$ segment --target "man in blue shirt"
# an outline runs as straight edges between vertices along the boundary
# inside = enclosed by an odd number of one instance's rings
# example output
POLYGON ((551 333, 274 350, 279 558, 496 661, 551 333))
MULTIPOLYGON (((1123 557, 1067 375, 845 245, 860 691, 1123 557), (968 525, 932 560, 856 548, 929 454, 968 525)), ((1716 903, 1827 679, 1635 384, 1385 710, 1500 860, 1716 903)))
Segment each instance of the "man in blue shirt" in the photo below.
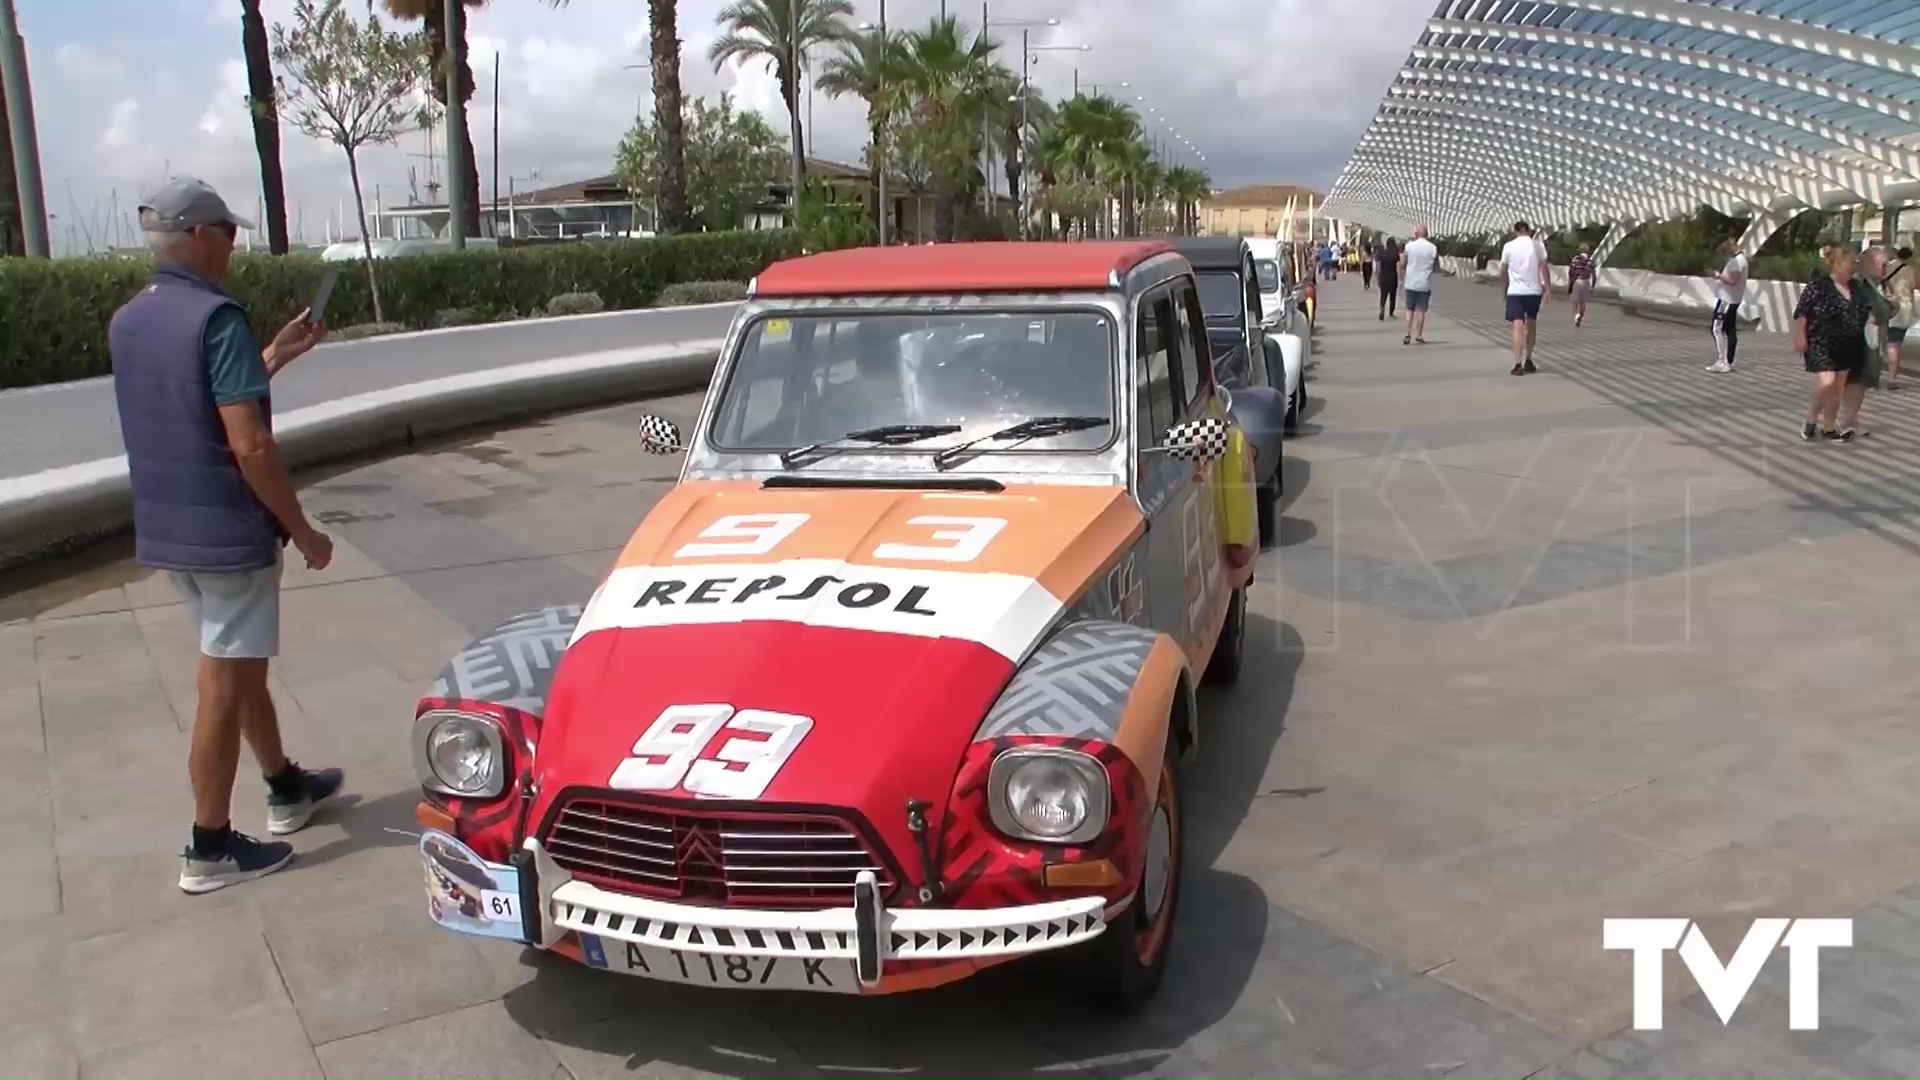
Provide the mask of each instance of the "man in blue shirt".
POLYGON ((314 570, 329 564, 333 545, 306 518, 272 436, 270 378, 321 340, 326 328, 303 312, 260 349, 243 306, 223 290, 237 230, 254 226, 231 212, 212 187, 189 177, 174 177, 139 207, 140 220, 154 250, 154 276, 115 316, 108 330, 115 388, 134 499, 136 557, 141 564, 167 573, 195 625, 202 654, 197 679, 198 700, 188 762, 196 813, 178 884, 188 893, 205 893, 278 870, 292 858, 292 846, 282 841, 258 841, 231 828, 230 802, 243 736, 264 772, 268 787, 268 831, 277 835, 299 831, 343 786, 339 769, 304 770, 285 755, 267 679, 269 659, 278 653, 281 550, 290 541, 314 570))

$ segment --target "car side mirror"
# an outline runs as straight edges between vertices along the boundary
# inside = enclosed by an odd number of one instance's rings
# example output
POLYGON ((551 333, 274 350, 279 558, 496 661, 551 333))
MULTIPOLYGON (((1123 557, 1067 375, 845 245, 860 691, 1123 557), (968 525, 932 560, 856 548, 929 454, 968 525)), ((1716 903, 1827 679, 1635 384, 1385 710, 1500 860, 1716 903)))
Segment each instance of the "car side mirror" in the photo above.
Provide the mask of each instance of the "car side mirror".
POLYGON ((645 414, 638 421, 638 434, 642 449, 646 452, 661 455, 669 455, 683 451, 685 446, 681 431, 673 421, 653 414, 645 414))
POLYGON ((1202 417, 1195 420, 1173 425, 1166 433, 1159 450, 1176 459, 1211 464, 1225 457, 1227 446, 1227 421, 1214 417, 1202 417))

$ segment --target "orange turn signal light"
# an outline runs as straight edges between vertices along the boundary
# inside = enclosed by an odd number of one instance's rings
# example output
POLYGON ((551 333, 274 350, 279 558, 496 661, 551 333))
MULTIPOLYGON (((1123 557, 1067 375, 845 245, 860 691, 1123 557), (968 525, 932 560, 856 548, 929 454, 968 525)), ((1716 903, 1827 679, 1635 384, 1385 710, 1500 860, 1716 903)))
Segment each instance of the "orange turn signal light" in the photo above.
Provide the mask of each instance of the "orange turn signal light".
POLYGON ((1054 864, 1044 867, 1044 879, 1046 886, 1054 888, 1103 888, 1121 884, 1122 877, 1110 861, 1102 859, 1083 862, 1054 864))
POLYGON ((454 818, 443 810, 426 801, 420 801, 416 807, 416 821, 424 828, 437 830, 451 834, 454 832, 455 824, 454 818))

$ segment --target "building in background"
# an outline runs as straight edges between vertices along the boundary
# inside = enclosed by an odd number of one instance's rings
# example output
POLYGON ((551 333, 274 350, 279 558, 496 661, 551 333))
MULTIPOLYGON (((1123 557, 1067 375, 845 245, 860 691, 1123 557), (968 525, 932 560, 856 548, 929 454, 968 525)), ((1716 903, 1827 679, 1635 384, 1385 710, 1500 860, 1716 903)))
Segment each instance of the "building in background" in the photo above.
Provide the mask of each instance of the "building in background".
MULTIPOLYGON (((494 226, 493 236, 523 239, 572 239, 654 235, 655 208, 635 202, 612 174, 532 190, 516 191, 511 188, 497 205, 490 200, 481 203, 482 229, 494 226)), ((401 206, 372 208, 368 216, 376 239, 420 240, 444 237, 448 213, 444 203, 416 203, 401 206)), ((904 243, 918 242, 933 237, 933 201, 926 190, 897 177, 889 180, 889 200, 893 205, 891 236, 904 243)), ((836 189, 836 199, 871 206, 871 178, 863 166, 812 158, 808 162, 808 176, 827 179, 836 189)), ((748 211, 737 227, 748 229, 776 229, 785 225, 790 203, 790 184, 783 178, 769 179, 766 198, 748 211)), ((1011 213, 1014 204, 1000 195, 1000 209, 1011 213)))
POLYGON ((1254 184, 1215 192, 1199 209, 1200 234, 1211 236, 1291 237, 1305 234, 1310 225, 1312 210, 1321 204, 1323 196, 1307 188, 1289 184, 1254 184))

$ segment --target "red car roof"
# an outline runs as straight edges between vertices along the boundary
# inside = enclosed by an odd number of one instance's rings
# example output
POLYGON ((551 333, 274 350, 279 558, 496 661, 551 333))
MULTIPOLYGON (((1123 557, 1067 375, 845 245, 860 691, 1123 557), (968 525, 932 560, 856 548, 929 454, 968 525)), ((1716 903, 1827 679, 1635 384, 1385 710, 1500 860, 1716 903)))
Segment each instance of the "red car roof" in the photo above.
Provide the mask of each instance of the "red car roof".
POLYGON ((1100 290, 1111 288, 1113 274, 1123 275, 1152 256, 1173 250, 1161 239, 1087 242, 991 242, 859 248, 820 253, 775 263, 756 277, 754 295, 781 297, 1031 291, 1100 290))

